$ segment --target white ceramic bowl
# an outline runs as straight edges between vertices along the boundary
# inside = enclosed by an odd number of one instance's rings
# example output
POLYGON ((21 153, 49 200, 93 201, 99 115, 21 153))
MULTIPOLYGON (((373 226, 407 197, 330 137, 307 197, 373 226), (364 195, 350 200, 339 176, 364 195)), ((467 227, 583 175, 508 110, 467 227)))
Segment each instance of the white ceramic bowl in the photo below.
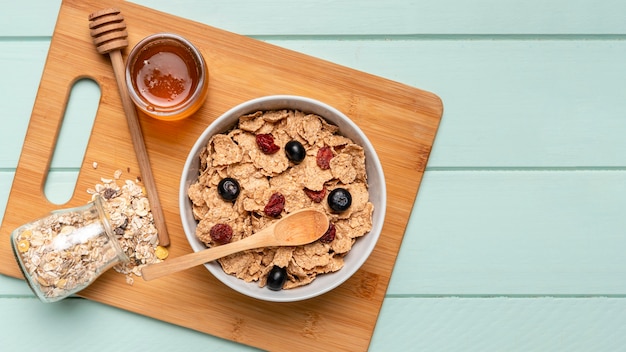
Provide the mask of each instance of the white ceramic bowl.
POLYGON ((199 154, 214 134, 222 133, 232 128, 242 115, 261 110, 293 109, 316 114, 323 117, 339 127, 339 133, 351 139, 363 147, 365 151, 370 201, 374 204, 373 226, 370 232, 357 240, 345 259, 345 266, 337 272, 319 275, 314 281, 307 285, 292 289, 276 291, 270 290, 266 287, 259 287, 256 282, 248 283, 224 272, 217 261, 205 264, 208 270, 220 281, 236 291, 248 296, 267 301, 286 302, 308 299, 330 291, 350 278, 362 265, 375 247, 383 226, 386 209, 386 189, 384 175, 380 161, 371 143, 357 125, 341 112, 328 105, 310 98, 295 96, 276 95, 258 98, 242 103, 226 112, 208 126, 191 149, 183 170, 180 188, 179 198, 182 222, 186 236, 193 250, 197 252, 206 248, 204 244, 195 237, 197 222, 193 216, 191 202, 186 194, 190 185, 196 182, 199 174, 199 154))

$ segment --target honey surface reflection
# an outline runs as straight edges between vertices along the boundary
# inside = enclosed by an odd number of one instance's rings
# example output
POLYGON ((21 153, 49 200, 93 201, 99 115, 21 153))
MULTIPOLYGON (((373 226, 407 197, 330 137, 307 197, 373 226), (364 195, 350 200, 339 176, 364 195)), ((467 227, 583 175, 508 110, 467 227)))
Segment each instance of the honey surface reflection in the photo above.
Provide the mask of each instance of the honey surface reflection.
POLYGON ((206 97, 208 85, 208 74, 204 60, 198 50, 182 38, 171 34, 163 33, 148 37, 142 41, 131 51, 127 66, 127 80, 131 97, 137 106, 149 115, 166 120, 177 120, 188 116, 198 109, 206 97))

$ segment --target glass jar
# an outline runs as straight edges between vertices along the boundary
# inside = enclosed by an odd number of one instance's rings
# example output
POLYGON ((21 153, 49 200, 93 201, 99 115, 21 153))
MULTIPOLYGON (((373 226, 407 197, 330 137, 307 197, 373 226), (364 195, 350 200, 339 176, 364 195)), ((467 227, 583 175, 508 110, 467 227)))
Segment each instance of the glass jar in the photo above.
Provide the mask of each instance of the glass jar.
POLYGON ((185 118, 196 112, 202 105, 208 94, 208 71, 206 63, 200 51, 188 40, 176 34, 170 33, 159 33, 148 36, 135 45, 129 54, 126 65, 125 78, 130 97, 138 108, 146 114, 158 119, 171 121, 185 118))
POLYGON ((107 214, 99 196, 84 206, 53 211, 44 217, 23 225, 14 230, 11 235, 12 248, 20 268, 28 284, 42 302, 54 302, 67 297, 83 289, 95 281, 97 277, 115 265, 129 260, 112 231, 107 214))

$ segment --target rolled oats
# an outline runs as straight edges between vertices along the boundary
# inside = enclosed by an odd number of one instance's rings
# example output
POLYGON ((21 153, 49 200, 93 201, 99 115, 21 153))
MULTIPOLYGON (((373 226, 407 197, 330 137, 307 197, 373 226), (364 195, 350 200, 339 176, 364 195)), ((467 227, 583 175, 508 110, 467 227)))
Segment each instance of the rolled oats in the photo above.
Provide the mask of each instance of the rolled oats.
POLYGON ((53 211, 47 216, 24 225, 13 231, 12 238, 16 257, 29 284, 40 299, 46 302, 57 301, 83 289, 102 273, 115 264, 126 259, 117 242, 108 231, 104 212, 99 197, 93 202, 82 207, 53 211))
POLYGON ((112 179, 106 178, 101 178, 101 183, 96 184, 94 188, 86 191, 94 197, 100 194, 104 199, 103 206, 109 215, 111 226, 123 250, 130 260, 126 263, 115 265, 114 270, 125 275, 127 283, 132 285, 134 281, 134 276, 141 276, 141 270, 144 266, 160 262, 167 257, 167 249, 161 246, 157 254, 158 244, 158 235, 150 209, 150 205, 144 187, 139 183, 141 179, 120 181, 124 172, 116 170, 112 179), (117 182, 121 182, 121 187, 117 182))

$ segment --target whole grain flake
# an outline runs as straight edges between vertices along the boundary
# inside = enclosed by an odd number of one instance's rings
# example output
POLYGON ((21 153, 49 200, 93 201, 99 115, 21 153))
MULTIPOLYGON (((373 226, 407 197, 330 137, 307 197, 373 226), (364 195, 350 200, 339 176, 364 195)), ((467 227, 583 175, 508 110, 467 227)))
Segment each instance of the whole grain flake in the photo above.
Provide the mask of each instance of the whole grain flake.
POLYGON ((255 249, 233 254, 218 260, 225 272, 248 282, 256 281, 261 286, 266 286, 268 273, 275 266, 286 268, 287 278, 282 289, 295 288, 312 282, 318 275, 339 270, 343 267, 343 260, 358 237, 365 235, 371 230, 372 224, 373 205, 369 200, 363 148, 347 138, 338 134, 338 127, 329 123, 320 116, 295 110, 279 110, 275 111, 259 111, 240 117, 238 126, 224 134, 214 135, 200 155, 200 173, 197 182, 189 186, 188 195, 193 204, 193 213, 198 222, 196 236, 209 247, 220 245, 209 233, 216 227, 227 223, 233 230, 231 242, 240 240, 268 226, 283 214, 310 207, 324 211, 334 226, 335 233, 331 240, 319 241, 303 246, 255 249), (338 187, 346 188, 352 195, 352 204, 348 210, 341 213, 332 212, 326 201, 329 192, 338 187), (240 187, 239 194, 236 200, 225 200, 219 195, 218 184, 226 177, 236 179, 240 187), (305 148, 305 158, 296 162, 290 161, 283 148, 289 141, 298 141, 305 148), (258 135, 270 136, 280 150, 273 153, 265 153, 256 141, 258 135), (281 195, 281 208, 268 214, 267 207, 275 204, 276 193, 281 195), (318 154, 323 160, 323 167, 318 166, 318 154))

